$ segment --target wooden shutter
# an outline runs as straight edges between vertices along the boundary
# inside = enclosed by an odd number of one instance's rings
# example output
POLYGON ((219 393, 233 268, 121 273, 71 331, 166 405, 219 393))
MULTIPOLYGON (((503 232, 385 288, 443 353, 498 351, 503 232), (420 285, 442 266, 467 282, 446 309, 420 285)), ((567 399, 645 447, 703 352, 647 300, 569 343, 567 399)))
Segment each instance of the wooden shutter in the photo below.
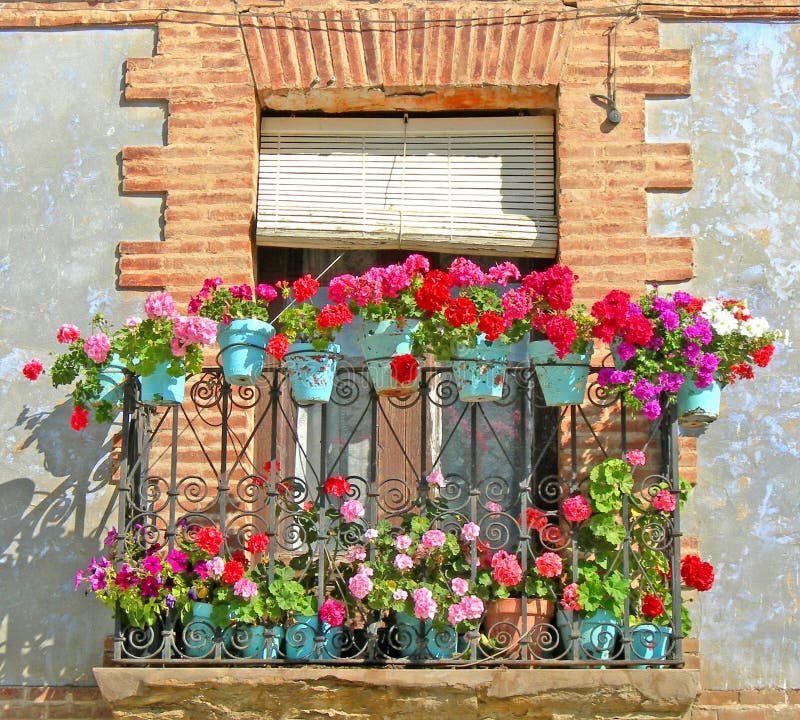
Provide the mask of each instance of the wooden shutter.
POLYGON ((497 254, 554 258, 557 250, 557 219, 555 215, 553 117, 523 117, 421 118, 264 118, 262 125, 257 222, 258 244, 315 248, 388 248, 459 253, 497 254))

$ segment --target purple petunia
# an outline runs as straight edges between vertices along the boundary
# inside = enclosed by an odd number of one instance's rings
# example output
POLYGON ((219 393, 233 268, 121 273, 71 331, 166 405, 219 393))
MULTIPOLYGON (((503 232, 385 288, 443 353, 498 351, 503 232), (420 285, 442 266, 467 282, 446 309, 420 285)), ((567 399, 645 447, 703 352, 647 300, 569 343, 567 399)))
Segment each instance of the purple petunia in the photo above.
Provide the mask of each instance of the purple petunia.
POLYGON ((642 413, 647 419, 651 420, 655 420, 660 416, 661 412, 661 408, 659 403, 657 399, 653 399, 643 404, 642 413))
POLYGON ((665 309, 660 315, 661 322, 666 331, 672 331, 677 329, 680 323, 680 319, 677 313, 671 309, 665 309))
POLYGON ((631 391, 632 395, 639 400, 645 402, 657 396, 660 391, 660 387, 654 385, 642 377, 634 386, 631 391))

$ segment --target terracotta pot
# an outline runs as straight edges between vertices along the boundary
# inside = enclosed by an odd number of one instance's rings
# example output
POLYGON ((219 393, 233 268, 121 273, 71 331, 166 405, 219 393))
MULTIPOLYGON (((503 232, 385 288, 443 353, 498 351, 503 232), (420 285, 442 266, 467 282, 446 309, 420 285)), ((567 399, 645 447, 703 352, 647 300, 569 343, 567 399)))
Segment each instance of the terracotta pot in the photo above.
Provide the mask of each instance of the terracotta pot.
POLYGON ((550 624, 555 614, 555 601, 539 598, 528 599, 525 603, 525 615, 523 619, 523 600, 519 598, 510 598, 488 602, 483 623, 483 633, 495 643, 495 647, 487 652, 508 657, 523 657, 523 650, 527 648, 527 659, 546 659, 557 644, 558 636, 550 624))

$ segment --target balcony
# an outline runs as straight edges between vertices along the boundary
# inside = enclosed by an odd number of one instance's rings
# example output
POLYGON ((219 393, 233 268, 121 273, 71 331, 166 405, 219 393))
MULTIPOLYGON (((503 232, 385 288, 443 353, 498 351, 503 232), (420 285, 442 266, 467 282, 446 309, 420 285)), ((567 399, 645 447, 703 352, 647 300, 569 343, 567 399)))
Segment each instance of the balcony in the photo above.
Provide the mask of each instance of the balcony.
MULTIPOLYGON (((652 504, 659 491, 678 497, 676 425, 670 417, 659 423, 632 422, 619 402, 591 386, 584 406, 545 407, 535 374, 527 367, 510 367, 500 402, 461 403, 448 367, 424 368, 419 392, 404 398, 377 397, 362 364, 345 362, 339 369, 331 403, 302 406, 292 400, 283 368, 267 368, 256 387, 230 387, 216 367, 190 379, 184 404, 156 407, 140 403, 135 379, 125 382, 116 566, 127 552, 166 552, 186 547, 202 528, 219 528, 223 541, 220 556, 244 551, 252 535, 266 535, 269 547, 245 559, 258 568, 259 592, 275 595, 275 581, 291 577, 317 609, 325 598, 335 598, 347 610, 342 625, 291 609, 243 623, 232 605, 222 622, 176 607, 158 614, 154 625, 135 626, 120 606, 116 609, 114 664, 134 666, 269 666, 304 665, 482 668, 614 669, 679 667, 683 664, 679 573, 680 507, 666 513, 652 504), (354 597, 348 584, 360 562, 352 547, 363 548, 363 564, 379 567, 379 545, 364 539, 365 530, 381 528, 394 539, 416 518, 426 518, 418 528, 440 529, 444 536, 457 536, 468 522, 480 528, 476 540, 463 543, 464 580, 488 610, 466 621, 447 623, 397 611, 396 602, 380 608, 354 597), (558 556, 560 573, 536 593, 546 608, 541 614, 516 618, 491 613, 491 589, 480 581, 492 572, 489 559, 500 550, 517 558, 524 577, 539 578, 537 558, 558 556), (571 496, 589 497, 594 468, 633 449, 644 451, 648 464, 630 468, 633 484, 621 492, 612 527, 598 530, 590 519, 568 522, 561 504, 571 496), (564 610, 567 585, 585 585, 594 571, 603 598, 616 593, 616 612, 587 619, 589 613, 564 610), (641 605, 644 595, 658 595, 665 609, 656 620, 643 617, 641 605), (340 497, 325 490, 327 478, 345 478, 347 491, 340 497), (351 519, 341 517, 341 505, 357 499, 364 514, 351 519)), ((420 562, 421 543, 409 573, 419 585, 452 587, 452 571, 420 562)), ((525 607, 530 588, 523 583, 516 591, 525 607)), ((204 599, 195 592, 190 597, 198 607, 204 599)))

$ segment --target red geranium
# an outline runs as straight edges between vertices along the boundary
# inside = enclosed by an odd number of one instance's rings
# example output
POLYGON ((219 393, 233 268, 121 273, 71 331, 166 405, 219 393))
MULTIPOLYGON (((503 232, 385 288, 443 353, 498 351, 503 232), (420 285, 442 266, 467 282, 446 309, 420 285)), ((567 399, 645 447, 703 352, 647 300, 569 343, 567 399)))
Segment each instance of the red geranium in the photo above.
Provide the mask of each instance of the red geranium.
POLYGON ((245 567, 243 563, 237 560, 231 560, 227 562, 226 561, 221 578, 224 584, 232 584, 243 578, 245 571, 245 567))
POLYGON ((267 551, 269 544, 269 538, 267 535, 258 533, 250 536, 247 542, 246 547, 247 551, 251 553, 258 553, 267 551))
POLYGON ((551 309, 557 312, 569 310, 573 299, 573 284, 578 278, 567 265, 555 265, 542 272, 533 272, 522 279, 522 286, 530 290, 546 302, 551 309))
POLYGON ((224 540, 224 535, 219 529, 212 527, 205 527, 198 532, 195 539, 196 545, 213 556, 218 554, 224 540))
POLYGON ((36 358, 32 358, 22 367, 22 373, 28 380, 34 381, 38 379, 44 368, 41 362, 36 358))
POLYGON ((239 549, 231 553, 232 560, 240 563, 246 568, 248 567, 249 563, 247 558, 243 550, 239 549))
POLYGON ((444 314, 445 318, 450 325, 455 328, 475 323, 477 319, 477 311, 475 305, 469 298, 463 297, 459 297, 448 302, 444 310, 444 314))
POLYGON ((327 305, 320 310, 317 319, 318 326, 322 328, 334 327, 338 327, 352 322, 353 318, 352 312, 346 303, 340 303, 333 305, 327 305))
POLYGON ((289 341, 283 334, 275 334, 268 342, 266 348, 267 353, 274 357, 278 362, 282 361, 289 346, 289 341))
POLYGON ((642 614, 651 619, 659 616, 664 613, 664 608, 663 603, 660 598, 651 594, 646 594, 643 598, 641 608, 642 614))
POLYGON ((619 328, 623 326, 627 319, 630 303, 630 294, 617 290, 612 290, 600 301, 594 303, 591 309, 591 315, 598 320, 598 324, 593 329, 594 336, 607 343, 612 342, 619 328))
POLYGON ((713 566, 709 563, 702 561, 698 555, 688 555, 681 559, 681 577, 684 584, 700 591, 707 591, 712 587, 715 579, 713 566))
POLYGON ((774 345, 769 344, 751 353, 751 356, 755 364, 760 367, 766 367, 771 360, 774 352, 774 345))
POLYGON ((319 282, 313 278, 309 273, 295 280, 292 284, 292 289, 295 299, 299 303, 304 302, 316 294, 319 288, 319 282))
POLYGON ((424 276, 422 287, 415 291, 414 295, 417 306, 428 313, 439 312, 450 299, 450 289, 452 286, 452 281, 448 274, 439 270, 432 270, 424 276))
MULTIPOLYGON (((743 362, 738 364, 731 366, 730 370, 733 377, 740 379, 754 379, 754 374, 752 366, 747 363, 743 362)), ((731 380, 732 383, 735 380, 731 380)))
MULTIPOLYGON (((528 507, 526 510, 526 525, 527 529, 533 529, 540 532, 548 523, 546 515, 536 507, 528 507)), ((522 519, 520 516, 519 521, 522 525, 522 519)))
POLYGON ((531 321, 534 328, 544 332, 547 338, 553 345, 556 349, 557 356, 562 359, 571 351, 572 346, 577 339, 577 327, 574 321, 565 315, 548 315, 540 314, 533 317, 531 321))
POLYGON ((419 371, 419 364, 416 358, 410 354, 402 354, 392 358, 390 365, 391 377, 397 382, 401 384, 408 384, 413 382, 418 377, 419 371))
POLYGON ((80 405, 76 405, 71 416, 69 421, 71 428, 77 432, 81 431, 89 424, 89 414, 87 410, 80 405))
POLYGON ((341 476, 331 476, 326 481, 324 485, 324 491, 329 494, 334 496, 340 498, 351 490, 351 485, 345 477, 341 476))
POLYGON ((628 317, 625 323, 624 340, 629 343, 634 345, 643 346, 647 344, 653 336, 653 328, 651 322, 643 315, 637 315, 635 314, 628 317))
POLYGON ((502 333, 508 328, 509 324, 505 318, 497 313, 492 311, 487 311, 481 315, 478 321, 478 331, 484 334, 487 340, 492 341, 497 340, 502 333))

